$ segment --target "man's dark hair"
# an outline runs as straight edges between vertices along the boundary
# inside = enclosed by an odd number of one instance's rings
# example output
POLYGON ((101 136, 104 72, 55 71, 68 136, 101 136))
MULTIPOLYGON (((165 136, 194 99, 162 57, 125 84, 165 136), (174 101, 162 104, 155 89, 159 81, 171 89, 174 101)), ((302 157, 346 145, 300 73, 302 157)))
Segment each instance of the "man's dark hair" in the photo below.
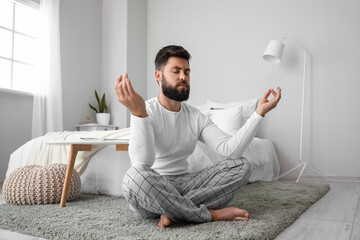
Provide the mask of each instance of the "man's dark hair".
POLYGON ((160 49, 156 56, 155 61, 155 69, 157 70, 161 70, 162 67, 166 65, 167 62, 170 57, 177 57, 186 59, 189 63, 189 61, 191 58, 191 56, 188 51, 181 46, 173 45, 169 45, 160 49))

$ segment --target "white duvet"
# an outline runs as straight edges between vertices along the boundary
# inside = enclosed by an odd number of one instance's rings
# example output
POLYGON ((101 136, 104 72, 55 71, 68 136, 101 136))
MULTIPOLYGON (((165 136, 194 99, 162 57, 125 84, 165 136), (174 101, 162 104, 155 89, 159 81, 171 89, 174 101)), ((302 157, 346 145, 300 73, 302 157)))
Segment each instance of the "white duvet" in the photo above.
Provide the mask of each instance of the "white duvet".
MULTIPOLYGON (((270 181, 279 175, 280 168, 275 150, 273 145, 270 140, 257 138, 255 137, 244 152, 243 157, 247 159, 250 163, 251 167, 251 175, 249 180, 250 182, 261 181, 270 181)), ((195 172, 201 170, 206 167, 210 166, 225 159, 205 146, 202 142, 198 142, 194 152, 188 159, 189 165, 189 172, 195 172)))
MULTIPOLYGON (((48 133, 44 136, 33 139, 22 146, 11 155, 7 172, 6 177, 14 170, 19 167, 29 165, 43 165, 55 163, 67 163, 70 152, 70 145, 49 145, 45 142, 54 141, 79 141, 81 137, 94 138, 105 138, 112 139, 128 137, 130 136, 130 127, 118 130, 110 131, 91 131, 75 132, 71 131, 57 132, 52 132, 48 133)), ((92 155, 102 148, 104 147, 100 145, 94 145, 91 151, 82 151, 77 154, 74 168, 81 174, 85 168, 92 155)))

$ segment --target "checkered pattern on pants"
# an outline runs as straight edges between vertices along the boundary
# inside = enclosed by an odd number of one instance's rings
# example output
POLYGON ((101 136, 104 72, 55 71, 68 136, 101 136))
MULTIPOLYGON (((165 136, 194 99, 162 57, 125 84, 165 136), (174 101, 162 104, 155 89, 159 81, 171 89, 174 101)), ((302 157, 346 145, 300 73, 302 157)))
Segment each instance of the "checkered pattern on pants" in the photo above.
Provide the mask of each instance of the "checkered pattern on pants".
POLYGON ((203 222, 207 222, 211 221, 211 215, 209 209, 219 209, 224 208, 248 181, 250 174, 250 163, 244 158, 233 160, 225 160, 217 164, 207 168, 199 172, 180 175, 166 176, 161 175, 149 167, 141 166, 135 166, 130 168, 124 177, 123 186, 123 192, 133 211, 139 215, 146 218, 159 218, 160 214, 164 214, 173 221, 203 222))

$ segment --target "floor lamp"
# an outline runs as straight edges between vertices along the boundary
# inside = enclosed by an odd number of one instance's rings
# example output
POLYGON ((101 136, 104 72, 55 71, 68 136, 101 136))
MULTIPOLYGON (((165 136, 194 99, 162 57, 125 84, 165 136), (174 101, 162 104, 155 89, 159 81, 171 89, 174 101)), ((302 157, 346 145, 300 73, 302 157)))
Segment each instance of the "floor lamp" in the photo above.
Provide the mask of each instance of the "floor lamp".
MULTIPOLYGON (((307 167, 319 175, 331 181, 330 179, 312 167, 307 163, 302 160, 303 136, 304 109, 305 95, 306 71, 306 64, 307 56, 311 56, 304 49, 295 43, 291 42, 293 45, 303 52, 303 71, 302 98, 301 117, 300 140, 299 161, 298 165, 275 179, 276 180, 288 174, 301 167, 301 170, 296 181, 297 182, 299 181, 306 167, 307 167)), ((276 40, 271 40, 268 44, 263 56, 265 60, 271 63, 280 63, 285 46, 284 41, 289 42, 288 38, 283 37, 280 41, 276 40)))

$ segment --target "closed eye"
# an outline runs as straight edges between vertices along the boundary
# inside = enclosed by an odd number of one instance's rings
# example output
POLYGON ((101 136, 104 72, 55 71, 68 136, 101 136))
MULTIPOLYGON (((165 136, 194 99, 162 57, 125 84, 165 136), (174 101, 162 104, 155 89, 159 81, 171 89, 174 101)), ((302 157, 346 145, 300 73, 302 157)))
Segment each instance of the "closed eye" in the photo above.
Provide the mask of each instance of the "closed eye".
MULTIPOLYGON (((172 73, 176 74, 180 73, 181 70, 182 72, 182 68, 178 67, 173 67, 172 69, 172 73)), ((188 76, 189 74, 190 76, 190 69, 185 69, 184 72, 184 74, 188 76)))

